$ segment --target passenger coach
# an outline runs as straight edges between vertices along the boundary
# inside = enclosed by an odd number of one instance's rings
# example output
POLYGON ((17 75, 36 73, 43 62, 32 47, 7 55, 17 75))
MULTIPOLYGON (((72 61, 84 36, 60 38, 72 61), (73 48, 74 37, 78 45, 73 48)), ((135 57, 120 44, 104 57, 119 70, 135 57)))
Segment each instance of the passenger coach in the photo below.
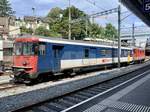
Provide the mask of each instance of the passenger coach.
MULTIPOLYGON (((14 73, 14 79, 17 81, 23 81, 30 82, 31 80, 45 77, 45 73, 51 74, 63 72, 68 73, 73 73, 84 69, 97 67, 110 65, 119 63, 118 62, 118 57, 117 59, 118 51, 118 50, 116 46, 101 45, 97 43, 80 41, 72 41, 61 39, 57 39, 42 37, 28 36, 30 37, 21 37, 16 39, 15 42, 15 54, 13 58, 14 64, 13 63, 14 73)), ((133 48, 121 47, 121 63, 128 63, 133 62, 134 57, 133 56, 133 48)), ((143 60, 143 57, 142 59, 139 60, 143 60)))

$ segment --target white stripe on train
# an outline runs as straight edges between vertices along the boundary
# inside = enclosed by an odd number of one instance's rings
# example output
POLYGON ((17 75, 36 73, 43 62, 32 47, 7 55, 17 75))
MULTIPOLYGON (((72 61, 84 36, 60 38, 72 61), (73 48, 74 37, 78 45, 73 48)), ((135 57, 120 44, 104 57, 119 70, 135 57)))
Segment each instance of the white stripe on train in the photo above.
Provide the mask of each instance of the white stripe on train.
MULTIPOLYGON (((114 59, 110 58, 98 58, 96 59, 75 59, 65 60, 61 60, 61 69, 65 69, 75 67, 81 67, 93 65, 103 65, 107 64, 116 63, 118 62, 118 58, 112 58, 114 59)), ((128 60, 129 62, 128 57, 122 57, 121 60, 121 62, 128 62, 128 60)), ((130 61, 133 61, 133 59, 134 58, 130 57, 130 61)))

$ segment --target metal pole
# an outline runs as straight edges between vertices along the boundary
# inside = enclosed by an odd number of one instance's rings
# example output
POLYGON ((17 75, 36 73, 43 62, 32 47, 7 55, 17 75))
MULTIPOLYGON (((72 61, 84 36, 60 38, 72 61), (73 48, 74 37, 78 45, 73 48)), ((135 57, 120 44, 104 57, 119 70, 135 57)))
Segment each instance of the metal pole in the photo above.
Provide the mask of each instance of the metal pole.
POLYGON ((94 16, 92 16, 92 22, 94 25, 94 16))
POLYGON ((134 35, 135 31, 135 25, 133 23, 132 28, 132 45, 134 48, 135 44, 135 39, 134 35))
POLYGON ((88 35, 88 30, 87 32, 88 28, 88 18, 86 14, 86 38, 88 35))
POLYGON ((120 68, 120 63, 121 49, 121 43, 120 36, 121 22, 121 8, 119 4, 118 9, 118 68, 120 68))
MULTIPOLYGON (((35 25, 36 27, 35 23, 36 24, 34 20, 32 30, 33 31, 32 34, 33 36, 35 33, 35 25)), ((33 6, 32 9, 33 17, 35 17, 35 8, 33 6)), ((36 19, 37 19, 37 18, 36 17, 36 19)))
MULTIPOLYGON (((94 16, 95 15, 91 16, 92 22, 93 25, 94 23, 94 16)), ((94 14, 94 11, 93 12, 94 14)))
POLYGON ((71 11, 70 4, 70 0, 69 1, 69 28, 68 39, 71 40, 71 11))
POLYGON ((35 8, 33 6, 32 9, 33 17, 35 17, 35 8))

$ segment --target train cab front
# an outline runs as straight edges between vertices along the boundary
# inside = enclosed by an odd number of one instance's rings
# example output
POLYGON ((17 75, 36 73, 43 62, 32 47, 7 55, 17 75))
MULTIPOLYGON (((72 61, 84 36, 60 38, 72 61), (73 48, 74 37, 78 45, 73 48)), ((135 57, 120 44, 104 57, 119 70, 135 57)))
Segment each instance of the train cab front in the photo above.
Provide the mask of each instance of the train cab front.
POLYGON ((13 68, 14 74, 13 76, 14 82, 23 82, 30 83, 32 79, 34 79, 36 76, 37 70, 38 52, 38 41, 36 40, 37 41, 30 39, 16 39, 14 45, 14 53, 15 53, 13 57, 13 68))

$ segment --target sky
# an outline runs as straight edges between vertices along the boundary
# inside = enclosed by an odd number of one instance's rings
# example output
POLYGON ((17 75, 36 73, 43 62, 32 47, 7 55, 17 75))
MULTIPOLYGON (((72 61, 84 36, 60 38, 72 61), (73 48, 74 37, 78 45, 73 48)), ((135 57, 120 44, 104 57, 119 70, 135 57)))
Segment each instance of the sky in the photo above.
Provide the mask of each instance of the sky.
MULTIPOLYGON (((59 7, 63 9, 66 9, 64 8, 68 7, 68 0, 9 0, 14 11, 16 11, 16 16, 19 17, 27 16, 31 16, 33 15, 32 10, 33 6, 35 8, 35 12, 36 16, 46 16, 51 9, 55 7, 59 7)), ((69 0, 71 1, 71 5, 73 5, 83 11, 88 14, 90 14, 103 11, 106 10, 118 7, 118 0, 69 0), (94 4, 95 2, 95 6, 94 4)), ((105 26, 107 22, 108 23, 112 23, 112 24, 117 27, 117 14, 112 14, 108 16, 104 16, 95 18, 95 22, 99 24, 100 25, 105 26)), ((127 18, 126 19, 122 21, 122 27, 128 27, 132 25, 133 23, 137 26, 140 26, 145 24, 135 16, 133 14, 127 18)), ((122 12, 124 12, 128 11, 129 12, 122 14, 122 18, 123 18, 132 12, 129 11, 123 6, 121 6, 122 10, 122 12)))
MULTIPOLYGON (((51 9, 55 7, 59 7, 63 9, 67 8, 69 3, 68 0, 9 0, 13 9, 16 13, 16 16, 19 17, 27 16, 31 16, 33 15, 32 10, 33 6, 35 8, 35 12, 36 16, 42 16, 42 17, 46 16, 51 9)), ((71 1, 71 5, 73 5, 88 14, 90 14, 100 12, 106 10, 107 10, 118 7, 118 4, 121 4, 117 1, 119 0, 70 0, 71 1)), ((137 17, 122 5, 121 6, 121 13, 122 11, 121 18, 127 17, 126 16, 131 14, 132 15, 125 19, 121 22, 121 28, 133 27, 132 26, 133 22, 135 25, 136 26, 145 26, 145 24, 137 17)), ((94 22, 100 24, 98 25, 104 26, 108 23, 111 23, 117 28, 118 25, 117 20, 118 17, 116 12, 116 14, 112 14, 108 16, 97 17, 94 22)), ((146 40, 147 37, 142 37, 137 39, 137 43, 142 42, 140 41, 146 40)))

